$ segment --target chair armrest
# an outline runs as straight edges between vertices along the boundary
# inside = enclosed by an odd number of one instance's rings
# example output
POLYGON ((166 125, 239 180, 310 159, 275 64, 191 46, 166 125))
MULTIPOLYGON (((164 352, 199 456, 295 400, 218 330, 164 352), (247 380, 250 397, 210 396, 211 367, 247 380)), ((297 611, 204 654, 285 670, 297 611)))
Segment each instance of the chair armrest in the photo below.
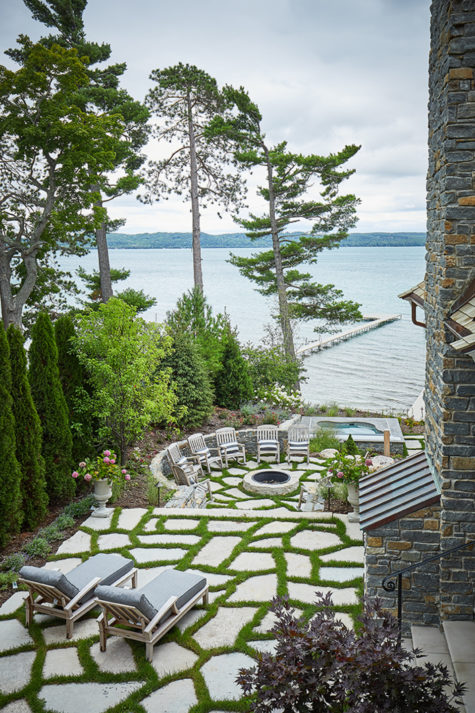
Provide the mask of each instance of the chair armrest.
POLYGON ((175 604, 178 598, 177 596, 171 596, 165 603, 150 621, 145 629, 145 633, 149 633, 156 625, 165 614, 175 605, 175 614, 178 611, 175 604))
POLYGON ((74 598, 69 601, 64 608, 65 611, 69 611, 92 589, 94 589, 101 580, 101 577, 97 577, 92 580, 81 590, 76 594, 74 598))

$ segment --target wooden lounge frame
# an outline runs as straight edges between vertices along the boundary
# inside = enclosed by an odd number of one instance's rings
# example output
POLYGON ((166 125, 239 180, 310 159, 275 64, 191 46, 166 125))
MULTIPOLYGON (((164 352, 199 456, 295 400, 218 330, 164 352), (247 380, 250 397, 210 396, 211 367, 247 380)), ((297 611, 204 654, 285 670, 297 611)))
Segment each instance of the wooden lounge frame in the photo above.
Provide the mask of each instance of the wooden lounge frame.
MULTIPOLYGON (((31 625, 35 612, 47 614, 65 620, 66 626, 66 638, 70 639, 73 634, 74 623, 83 616, 98 605, 98 599, 94 595, 81 605, 80 601, 100 583, 101 578, 97 577, 89 581, 72 599, 54 586, 37 582, 20 577, 18 582, 26 585, 28 589, 28 595, 25 601, 26 610, 25 615, 27 628, 31 625)), ((137 587, 137 569, 133 568, 114 582, 112 586, 121 586, 131 581, 133 589, 137 587)))
POLYGON ((178 596, 171 596, 150 620, 138 609, 134 606, 114 603, 99 599, 97 600, 103 611, 97 620, 99 627, 101 651, 106 651, 108 635, 117 636, 145 643, 146 653, 146 659, 151 662, 153 658, 153 646, 202 598, 204 605, 208 604, 209 598, 208 590, 209 586, 207 582, 204 587, 179 609, 176 604, 178 596), (167 613, 171 614, 164 622, 160 623, 163 618, 167 613))

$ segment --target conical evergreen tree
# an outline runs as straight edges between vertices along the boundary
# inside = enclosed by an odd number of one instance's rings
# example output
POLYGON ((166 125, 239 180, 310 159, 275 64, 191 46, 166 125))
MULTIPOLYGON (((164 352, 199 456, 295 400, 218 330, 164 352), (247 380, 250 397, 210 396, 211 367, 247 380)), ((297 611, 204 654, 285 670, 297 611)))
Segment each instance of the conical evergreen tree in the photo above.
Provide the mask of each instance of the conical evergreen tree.
POLYGON ((59 376, 57 351, 52 324, 48 314, 40 313, 31 331, 32 340, 29 353, 30 359, 29 379, 33 398, 41 422, 43 433, 43 456, 45 460, 47 491, 51 502, 58 502, 71 497, 75 489, 75 480, 71 478, 72 456, 72 439, 66 401, 63 393, 59 376))
POLYGON ((252 383, 248 370, 247 364, 242 356, 238 342, 232 333, 229 330, 225 338, 224 349, 222 355, 222 364, 216 376, 215 383, 216 404, 222 407, 234 409, 239 408, 241 404, 251 399, 253 394, 252 383))
POLYGON ((16 458, 15 427, 15 422, 12 409, 10 353, 6 333, 2 324, 0 322, 0 548, 4 547, 11 534, 19 531, 22 519, 21 504, 21 492, 20 488, 21 476, 20 467, 16 458))
POLYGON ((72 454, 74 463, 85 460, 86 457, 92 457, 95 453, 94 449, 96 420, 92 414, 92 409, 89 383, 85 369, 79 361, 71 345, 71 338, 75 336, 74 322, 69 315, 63 315, 55 323, 54 328, 56 344, 58 352, 58 364, 60 380, 68 409, 69 419, 73 442, 72 454))
POLYGON ((27 363, 22 333, 11 324, 7 332, 10 351, 11 373, 12 382, 11 391, 13 402, 12 408, 15 421, 16 449, 16 456, 20 466, 21 474, 21 489, 23 517, 23 529, 33 530, 42 520, 47 512, 48 497, 46 492, 45 465, 42 453, 42 433, 40 421, 33 400, 27 374, 27 363))

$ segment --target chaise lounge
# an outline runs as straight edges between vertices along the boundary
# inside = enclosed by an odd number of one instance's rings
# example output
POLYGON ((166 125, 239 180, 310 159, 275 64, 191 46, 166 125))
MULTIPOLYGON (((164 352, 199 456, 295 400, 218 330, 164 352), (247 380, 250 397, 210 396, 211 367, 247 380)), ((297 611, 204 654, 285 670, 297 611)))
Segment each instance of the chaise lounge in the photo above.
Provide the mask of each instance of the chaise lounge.
POLYGON ((111 586, 101 586, 97 588, 98 601, 103 611, 98 619, 100 635, 100 649, 106 651, 107 636, 112 635, 144 642, 146 647, 146 659, 152 662, 154 645, 202 598, 204 604, 208 604, 208 586, 206 578, 192 572, 182 572, 171 568, 162 572, 150 582, 139 589, 126 590, 111 586))
POLYGON ((96 588, 98 584, 112 585, 118 588, 129 581, 136 587, 137 571, 132 561, 118 554, 99 553, 77 566, 65 575, 58 570, 28 566, 21 567, 19 581, 28 587, 28 595, 25 601, 26 609, 26 625, 30 626, 35 612, 48 614, 66 620, 66 638, 72 638, 74 623, 97 605, 96 588))

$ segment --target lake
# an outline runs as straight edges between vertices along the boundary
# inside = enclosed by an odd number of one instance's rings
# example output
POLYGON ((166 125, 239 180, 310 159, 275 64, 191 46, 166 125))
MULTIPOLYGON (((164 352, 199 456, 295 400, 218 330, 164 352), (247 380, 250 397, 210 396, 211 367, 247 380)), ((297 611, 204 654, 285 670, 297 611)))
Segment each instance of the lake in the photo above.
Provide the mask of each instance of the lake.
MULTIPOLYGON (((354 408, 404 412, 410 407, 424 386, 425 330, 412 324, 409 304, 396 296, 423 279, 425 270, 425 247, 380 247, 375 248, 344 248, 322 252, 317 264, 304 268, 323 284, 331 283, 343 291, 345 298, 360 302, 362 314, 402 314, 402 319, 305 358, 308 380, 301 386, 305 401, 321 404, 334 402, 354 408)), ((270 324, 276 309, 274 300, 262 296, 254 290, 251 282, 241 276, 238 269, 226 262, 229 250, 216 248, 202 250, 205 294, 215 311, 227 311, 233 325, 238 327, 240 341, 259 343, 264 336, 266 324, 270 324)), ((132 274, 117 288, 133 287, 155 297, 158 304, 143 315, 147 319, 161 322, 182 294, 193 286, 191 249, 168 249, 132 250, 116 249, 110 251, 111 268, 128 268, 132 274)), ((68 258, 61 261, 64 268, 73 270, 80 264, 87 272, 97 269, 97 255, 92 252, 81 258, 68 258)), ((316 339, 311 325, 298 326, 297 340, 299 344, 316 339)), ((233 251, 238 255, 250 255, 254 249, 243 248, 233 251)))

